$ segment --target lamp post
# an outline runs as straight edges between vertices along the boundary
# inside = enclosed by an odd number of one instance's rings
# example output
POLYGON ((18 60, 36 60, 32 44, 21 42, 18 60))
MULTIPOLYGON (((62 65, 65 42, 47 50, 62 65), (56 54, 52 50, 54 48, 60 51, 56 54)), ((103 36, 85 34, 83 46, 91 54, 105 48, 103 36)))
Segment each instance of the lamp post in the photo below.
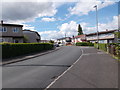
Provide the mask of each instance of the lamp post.
POLYGON ((97 45, 98 43, 97 47, 99 50, 99 37, 98 24, 98 12, 97 5, 94 6, 94 7, 96 10, 96 24, 97 36, 97 45))
POLYGON ((118 32, 120 32, 120 0, 118 3, 118 32))
MULTIPOLYGON (((120 32, 120 0, 118 3, 118 35, 120 32)), ((120 43, 120 37, 117 37, 117 43, 120 43)))

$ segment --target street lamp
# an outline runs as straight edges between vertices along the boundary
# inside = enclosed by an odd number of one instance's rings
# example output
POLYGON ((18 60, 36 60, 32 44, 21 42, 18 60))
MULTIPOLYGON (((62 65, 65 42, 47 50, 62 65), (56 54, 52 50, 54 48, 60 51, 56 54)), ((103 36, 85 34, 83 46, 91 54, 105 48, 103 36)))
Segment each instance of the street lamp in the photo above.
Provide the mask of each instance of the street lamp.
POLYGON ((120 0, 118 3, 118 32, 120 32, 120 0))
MULTIPOLYGON (((120 32, 120 0, 118 3, 118 35, 120 32)), ((119 43, 120 41, 120 37, 117 37, 117 43, 119 43)))
POLYGON ((97 5, 94 6, 94 7, 96 10, 96 24, 97 36, 97 45, 98 43, 97 47, 99 50, 99 38, 98 25, 98 12, 97 5))

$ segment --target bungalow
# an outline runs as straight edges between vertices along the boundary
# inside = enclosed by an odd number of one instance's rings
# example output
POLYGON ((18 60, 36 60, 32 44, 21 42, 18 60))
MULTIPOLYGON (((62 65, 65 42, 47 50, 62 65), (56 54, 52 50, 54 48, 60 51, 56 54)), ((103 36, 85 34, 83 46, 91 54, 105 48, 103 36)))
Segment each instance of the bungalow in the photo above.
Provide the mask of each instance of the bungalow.
POLYGON ((65 45, 69 42, 71 42, 71 37, 63 37, 65 38, 61 38, 57 39, 57 43, 59 43, 59 42, 64 45, 65 45))
POLYGON ((97 38, 97 33, 94 33, 86 34, 86 37, 87 41, 95 43, 93 42, 97 42, 97 39, 99 39, 99 43, 116 43, 117 42, 117 38, 115 36, 114 32, 118 31, 116 30, 108 30, 110 31, 107 30, 105 31, 103 31, 98 33, 98 37, 97 38))
POLYGON ((37 33, 39 32, 28 30, 23 30, 24 40, 25 43, 37 43, 41 41, 41 38, 39 34, 37 33))
POLYGON ((72 38, 72 42, 74 43, 81 42, 85 42, 86 40, 86 35, 84 33, 83 35, 79 35, 72 38))
POLYGON ((42 40, 39 42, 44 43, 49 43, 51 41, 49 40, 42 40))

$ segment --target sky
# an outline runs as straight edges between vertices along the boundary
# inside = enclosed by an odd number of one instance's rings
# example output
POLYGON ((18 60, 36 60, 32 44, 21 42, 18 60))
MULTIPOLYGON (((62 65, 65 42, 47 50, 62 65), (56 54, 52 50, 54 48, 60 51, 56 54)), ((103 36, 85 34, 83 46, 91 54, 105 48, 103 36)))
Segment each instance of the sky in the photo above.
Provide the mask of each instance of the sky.
POLYGON ((93 6, 97 5, 98 11, 98 30, 100 31, 113 30, 118 28, 118 1, 112 0, 59 0, 61 1, 55 0, 33 0, 26 0, 28 1, 20 0, 10 0, 2 0, 2 9, 0 10, 2 18, 2 19, 5 23, 9 23, 20 24, 24 25, 23 29, 27 29, 31 30, 36 31, 41 35, 42 40, 58 39, 59 38, 65 37, 65 35, 68 37, 76 36, 78 33, 78 24, 80 24, 83 30, 84 34, 87 34, 96 32, 96 10, 93 6))

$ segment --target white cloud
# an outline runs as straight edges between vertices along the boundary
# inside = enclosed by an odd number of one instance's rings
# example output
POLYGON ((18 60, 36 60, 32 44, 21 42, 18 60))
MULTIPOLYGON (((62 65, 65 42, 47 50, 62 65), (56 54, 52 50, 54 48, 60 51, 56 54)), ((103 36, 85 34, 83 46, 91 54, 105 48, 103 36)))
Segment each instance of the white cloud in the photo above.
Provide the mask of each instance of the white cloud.
POLYGON ((67 37, 71 36, 70 37, 74 35, 77 35, 77 23, 74 21, 70 21, 72 22, 62 24, 62 25, 58 27, 59 31, 55 30, 54 31, 50 30, 52 31, 47 31, 39 32, 39 33, 42 37, 42 39, 55 39, 65 37, 65 33, 67 37), (46 38, 46 36, 47 36, 47 37, 46 38))
POLYGON ((56 21, 56 19, 54 18, 43 18, 40 20, 49 22, 56 21))
MULTIPOLYGON (((65 34, 68 36, 72 37, 72 35, 77 35, 77 31, 78 25, 75 21, 70 21, 72 22, 62 24, 62 25, 58 27, 59 31, 55 30, 54 31, 50 30, 52 31, 47 31, 39 32, 39 33, 42 37, 42 39, 55 39, 65 37, 65 34)), ((113 16, 113 20, 111 22, 105 23, 99 23, 99 31, 105 31, 106 29, 111 30, 117 29, 118 27, 118 17, 117 16, 113 16)), ((96 27, 89 27, 90 24, 85 22, 84 22, 80 23, 80 24, 82 28, 84 33, 86 34, 96 32, 96 27)))
POLYGON ((95 11, 95 8, 93 8, 96 4, 98 7, 98 9, 100 9, 112 4, 116 2, 114 1, 106 0, 100 0, 102 1, 98 0, 80 0, 79 3, 78 1, 74 7, 71 7, 69 8, 70 14, 74 15, 72 14, 78 15, 82 16, 80 15, 86 15, 91 11, 95 11), (103 1, 104 3, 101 2, 103 1))
MULTIPOLYGON (((113 16, 113 20, 111 22, 105 23, 99 23, 98 26, 98 30, 101 31, 105 31, 106 29, 111 30, 119 29, 118 28, 118 17, 117 16, 113 16)), ((88 23, 84 23, 80 25, 82 26, 85 33, 89 33, 96 32, 96 27, 89 27, 89 24, 88 23)))
POLYGON ((15 21, 13 22, 19 21, 23 22, 24 20, 24 22, 33 21, 36 19, 34 18, 45 16, 53 16, 57 13, 57 9, 55 8, 57 8, 54 4, 53 2, 37 2, 39 3, 35 2, 6 2, 2 3, 2 17, 4 21, 15 21))
POLYGON ((7 22, 3 22, 5 23, 16 24, 23 25, 23 30, 26 29, 36 31, 38 31, 34 29, 36 28, 30 25, 24 24, 24 22, 19 21, 15 22, 13 21, 9 21, 7 22))
POLYGON ((108 22, 107 24, 100 24, 99 22, 99 30, 102 31, 107 29, 111 30, 114 29, 118 29, 118 17, 117 16, 113 16, 113 18, 112 22, 108 22))
POLYGON ((25 29, 34 31, 38 31, 34 29, 36 28, 30 25, 24 24, 23 27, 23 31, 25 29))
POLYGON ((60 30, 60 32, 63 32, 69 35, 69 36, 72 35, 77 32, 77 23, 74 21, 70 21, 72 22, 62 24, 60 27, 58 27, 60 30), (72 33, 69 33, 70 32, 72 33))
POLYGON ((80 0, 3 0, 3 2, 63 2, 61 3, 66 2, 78 2, 80 0))

